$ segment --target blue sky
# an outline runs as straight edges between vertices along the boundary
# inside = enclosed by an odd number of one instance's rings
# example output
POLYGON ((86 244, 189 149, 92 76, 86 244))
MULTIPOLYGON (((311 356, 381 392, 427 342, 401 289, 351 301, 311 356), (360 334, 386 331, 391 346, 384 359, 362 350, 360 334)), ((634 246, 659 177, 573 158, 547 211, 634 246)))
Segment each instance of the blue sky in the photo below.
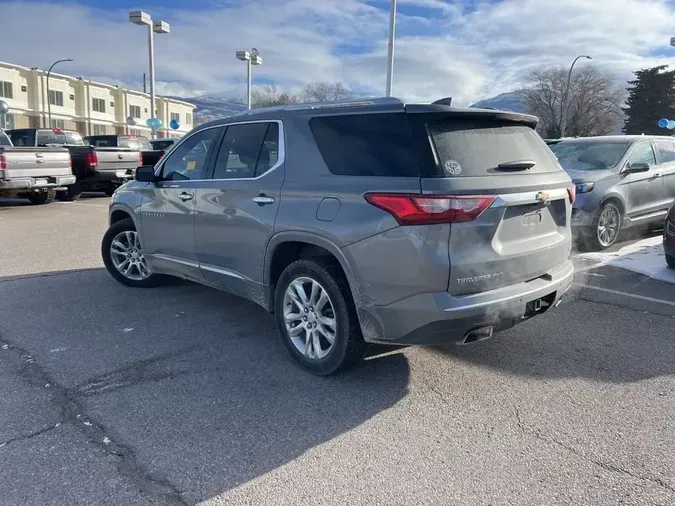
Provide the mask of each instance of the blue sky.
MULTIPOLYGON (((234 57, 235 50, 258 47, 265 62, 254 70, 254 84, 276 83, 279 87, 296 89, 313 80, 340 81, 367 94, 383 95, 385 79, 389 0, 258 0, 254 2, 227 0, 156 0, 20 1, 0 0, 0 17, 3 21, 3 39, 18 42, 4 45, 0 59, 29 66, 47 67, 52 61, 70 56, 75 62, 58 67, 61 72, 138 88, 147 65, 146 32, 127 22, 127 11, 140 8, 172 23, 172 34, 156 36, 156 70, 159 91, 186 96, 209 92, 231 97, 244 96, 245 66, 234 57)), ((522 86, 529 72, 537 68, 569 64, 577 54, 592 54, 593 64, 616 74, 622 80, 630 79, 632 70, 660 64, 675 64, 675 48, 669 48, 670 35, 675 35, 675 0, 623 0, 619 9, 616 0, 399 0, 394 94, 409 100, 429 100, 452 95, 458 103, 465 104, 522 86)))

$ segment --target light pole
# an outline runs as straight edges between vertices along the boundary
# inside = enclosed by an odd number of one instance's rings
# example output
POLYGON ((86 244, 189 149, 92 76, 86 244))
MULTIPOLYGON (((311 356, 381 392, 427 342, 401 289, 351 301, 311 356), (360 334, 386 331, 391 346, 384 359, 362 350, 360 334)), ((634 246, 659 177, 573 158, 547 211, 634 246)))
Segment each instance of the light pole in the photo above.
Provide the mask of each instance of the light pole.
POLYGON ((577 61, 581 58, 585 58, 590 60, 593 58, 588 55, 578 55, 574 60, 569 70, 567 80, 566 86, 561 106, 562 107, 561 114, 561 127, 560 138, 564 138, 565 134, 567 120, 568 104, 568 97, 571 80, 572 72, 575 65, 577 61))
MULTIPOLYGON (((66 59, 61 59, 54 62, 49 68, 46 75, 47 98, 48 112, 48 118, 49 128, 51 128, 51 105, 49 97, 49 82, 50 74, 55 65, 62 62, 73 62, 73 59, 68 58, 66 59)), ((43 120, 43 127, 47 128, 46 127, 43 120)))
POLYGON ((252 65, 262 65, 262 58, 259 54, 259 52, 256 48, 252 48, 250 52, 244 50, 236 51, 236 55, 237 59, 247 62, 247 106, 250 111, 251 108, 251 103, 252 69, 252 65))
POLYGON ((390 12, 389 31, 387 66, 386 97, 390 97, 392 93, 393 77, 394 55, 395 26, 396 12, 396 0, 391 0, 390 12))
MULTIPOLYGON (((151 15, 143 11, 131 11, 129 14, 129 21, 134 24, 139 25, 144 25, 148 26, 149 65, 151 115, 150 119, 154 120, 156 112, 155 90, 154 59, 154 33, 162 34, 166 34, 170 33, 170 27, 169 23, 159 20, 152 21, 151 15)), ((157 136, 154 128, 151 128, 151 135, 153 139, 157 136)))
POLYGON ((2 119, 2 121, 0 121, 0 129, 6 129, 7 127, 6 121, 6 116, 10 109, 9 110, 9 105, 4 101, 0 99, 0 119, 2 119))

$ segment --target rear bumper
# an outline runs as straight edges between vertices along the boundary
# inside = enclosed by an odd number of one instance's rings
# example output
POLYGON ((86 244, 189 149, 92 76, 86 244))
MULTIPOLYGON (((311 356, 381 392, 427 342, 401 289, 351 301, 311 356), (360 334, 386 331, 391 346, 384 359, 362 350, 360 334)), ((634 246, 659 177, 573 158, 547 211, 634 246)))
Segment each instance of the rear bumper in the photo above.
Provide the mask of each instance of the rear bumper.
POLYGON ((133 179, 134 177, 134 169, 119 169, 115 170, 94 170, 91 177, 87 179, 92 179, 100 181, 123 183, 133 179))
POLYGON ((542 313, 558 304, 571 286, 574 269, 572 264, 569 260, 554 271, 534 280, 468 296, 454 296, 447 292, 422 294, 385 306, 369 308, 368 312, 373 319, 366 317, 366 325, 362 324, 365 341, 384 344, 425 345, 437 345, 462 342, 469 331, 485 327, 493 327, 494 332, 505 330, 531 317, 542 313), (543 306, 534 313, 528 304, 543 299, 543 306), (373 325, 375 321, 379 330, 375 336, 373 325))
POLYGON ((0 180, 0 190, 27 190, 47 188, 52 188, 70 185, 76 183, 76 178, 73 174, 66 176, 52 176, 41 178, 19 178, 7 180, 0 180))

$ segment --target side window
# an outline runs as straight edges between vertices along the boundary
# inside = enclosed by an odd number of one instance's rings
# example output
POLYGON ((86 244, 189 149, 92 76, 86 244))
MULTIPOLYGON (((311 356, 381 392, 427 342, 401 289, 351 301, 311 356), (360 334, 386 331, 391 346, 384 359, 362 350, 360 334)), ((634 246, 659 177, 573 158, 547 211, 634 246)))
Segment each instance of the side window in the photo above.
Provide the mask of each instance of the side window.
POLYGON ((635 147, 630 155, 629 159, 629 163, 633 164, 636 163, 647 163, 653 165, 655 164, 655 156, 652 148, 650 142, 642 142, 635 147))
POLYGON ((667 140, 656 140, 656 148, 659 155, 660 163, 668 163, 675 162, 675 143, 671 141, 667 140))
POLYGON ((213 146, 213 142, 217 137, 220 131, 217 127, 198 132, 187 139, 175 150, 167 158, 162 167, 162 175, 165 180, 189 180, 204 178, 204 171, 208 156, 213 146))
MULTIPOLYGON (((261 174, 270 167, 270 153, 264 144, 268 136, 268 131, 271 125, 277 128, 276 141, 278 157, 278 125, 274 123, 249 123, 229 126, 223 139, 214 168, 213 179, 223 179, 250 178, 255 177, 256 173, 261 174)), ((269 141, 268 146, 273 147, 273 143, 269 141)))

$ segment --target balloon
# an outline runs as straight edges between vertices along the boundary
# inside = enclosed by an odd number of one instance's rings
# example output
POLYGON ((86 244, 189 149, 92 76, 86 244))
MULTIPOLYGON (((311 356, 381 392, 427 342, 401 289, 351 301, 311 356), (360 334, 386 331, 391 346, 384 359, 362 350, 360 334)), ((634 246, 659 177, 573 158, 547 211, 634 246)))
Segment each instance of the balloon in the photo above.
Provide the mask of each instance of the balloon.
POLYGON ((669 121, 667 118, 662 118, 658 120, 658 123, 657 123, 660 128, 667 128, 669 121))
POLYGON ((180 128, 180 124, 178 120, 174 119, 173 118, 170 122, 170 128, 176 130, 180 128))
POLYGON ((0 114, 4 114, 8 113, 9 109, 9 106, 6 101, 0 100, 0 114))
POLYGON ((157 130, 162 127, 163 122, 158 118, 150 118, 146 121, 146 125, 151 129, 153 130, 157 130))
POLYGON ((675 121, 671 120, 669 120, 666 128, 671 130, 675 129, 675 121))
POLYGON ((137 125, 137 119, 132 116, 128 116, 126 121, 128 126, 133 126, 137 125))

